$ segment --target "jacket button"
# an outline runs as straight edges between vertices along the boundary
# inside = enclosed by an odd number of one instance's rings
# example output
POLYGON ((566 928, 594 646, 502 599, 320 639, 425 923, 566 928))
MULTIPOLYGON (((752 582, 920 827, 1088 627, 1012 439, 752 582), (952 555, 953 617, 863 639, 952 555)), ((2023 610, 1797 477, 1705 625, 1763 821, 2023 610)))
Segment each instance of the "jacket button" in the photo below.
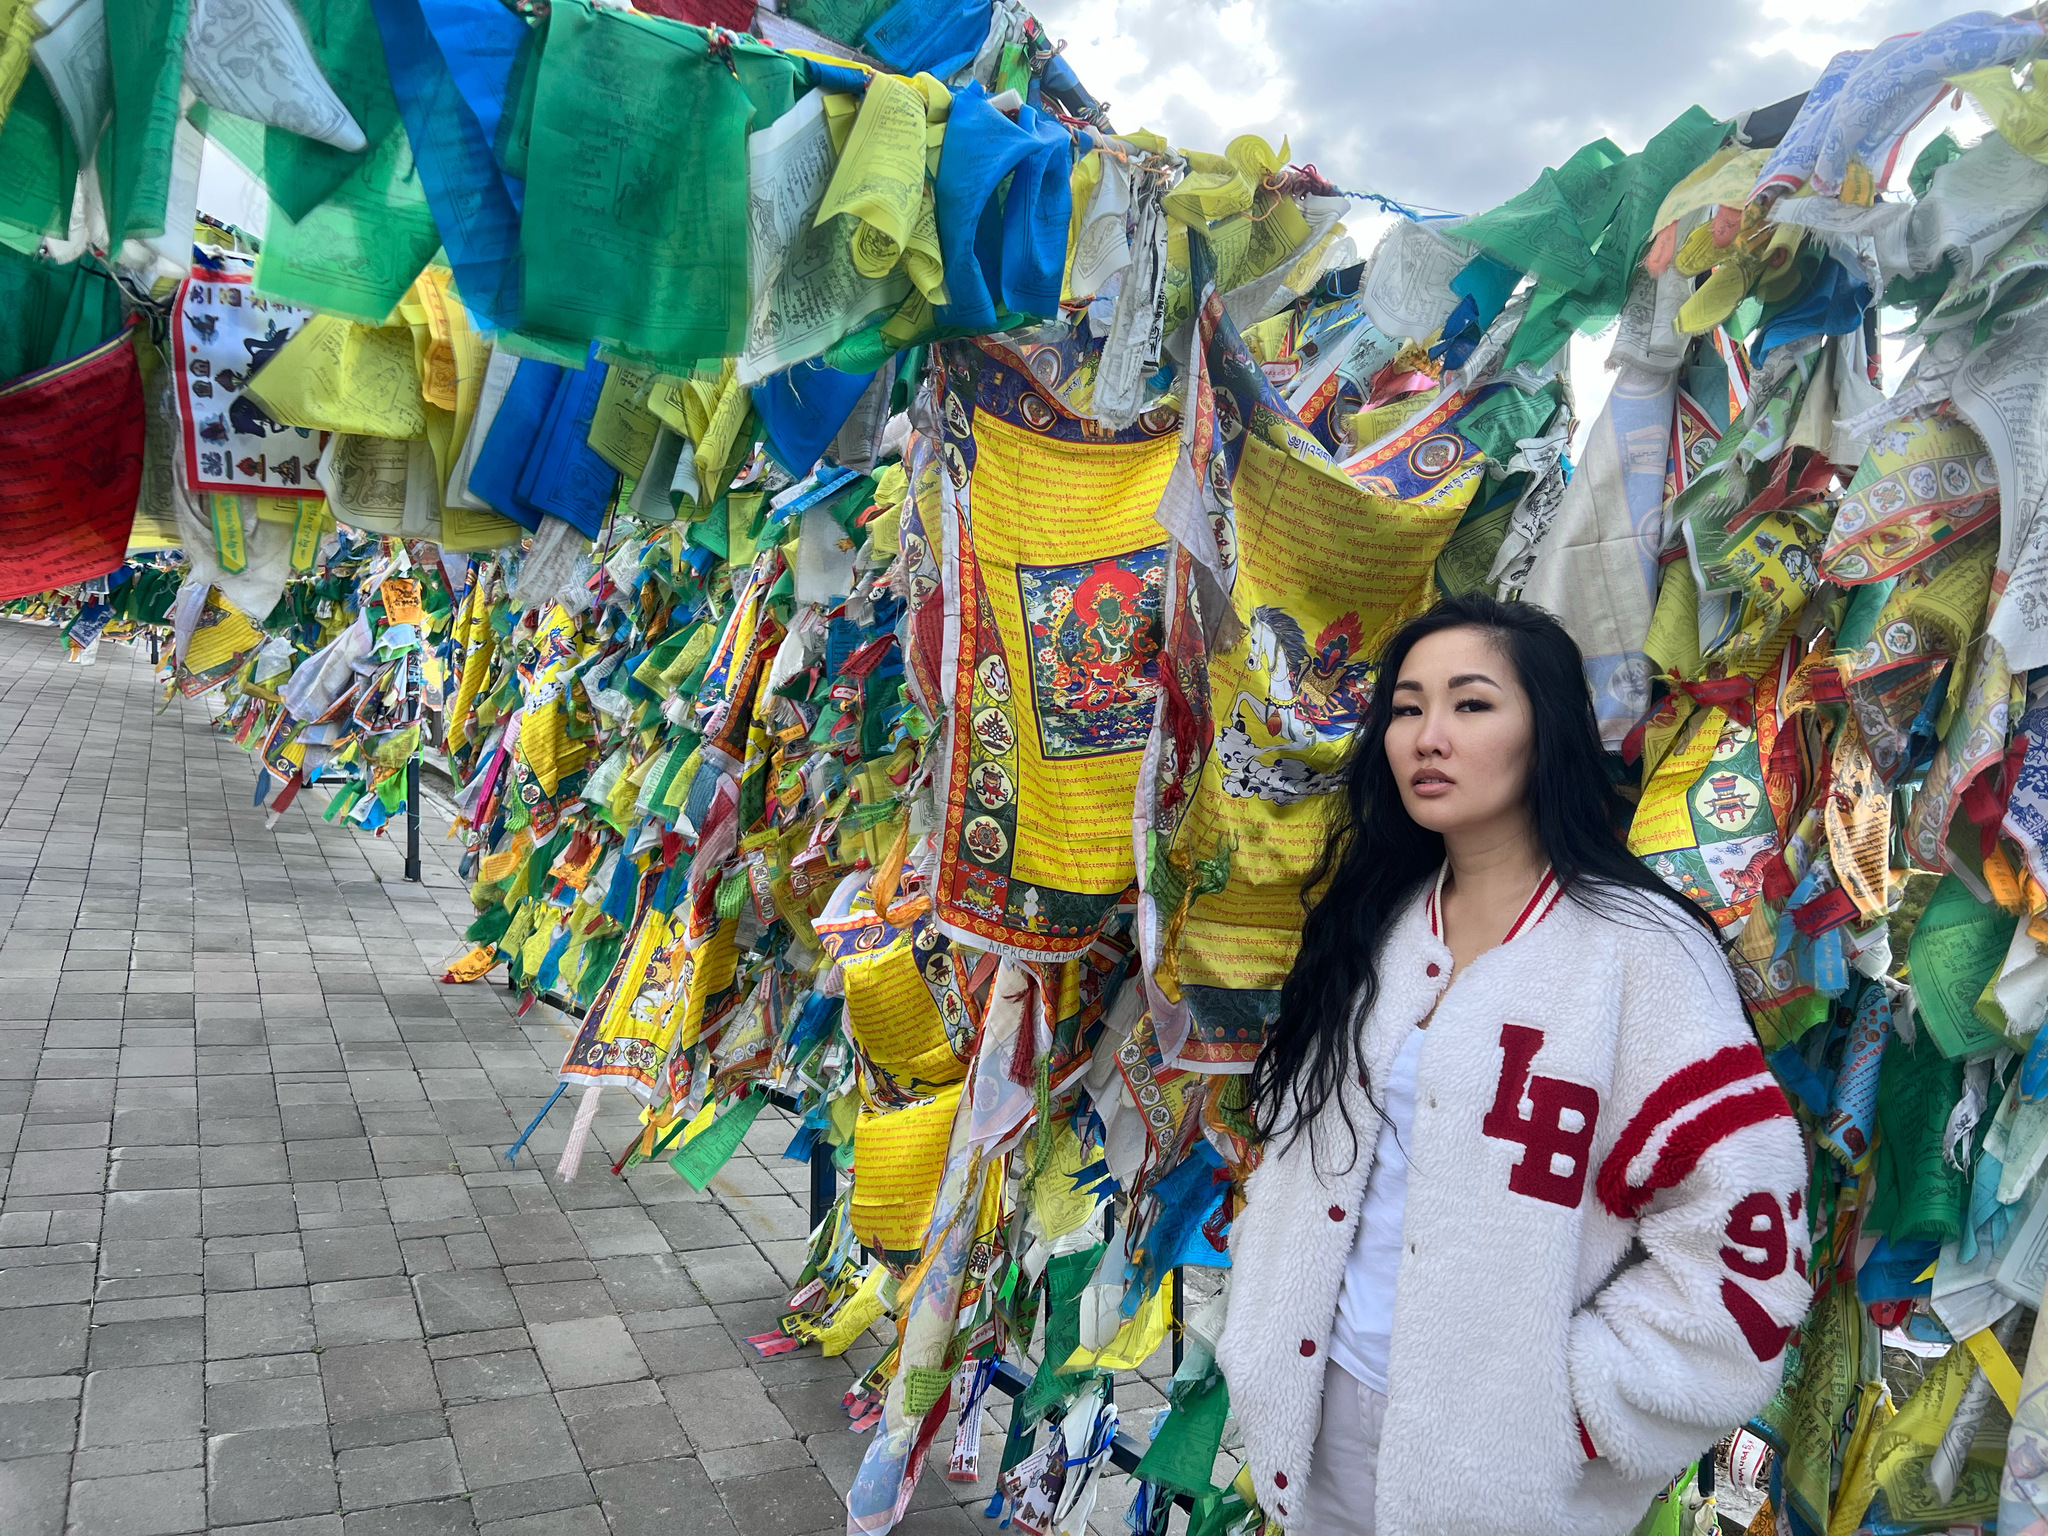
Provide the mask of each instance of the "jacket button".
POLYGON ((1429 962, 1426 967, 1426 974, 1432 978, 1438 977, 1441 973, 1441 967, 1435 962, 1429 962))
POLYGON ((1333 1222, 1341 1222, 1346 1215, 1342 1206, 1334 1205, 1329 1208, 1328 1215, 1333 1222))
POLYGON ((1273 1478, 1274 1483, 1277 1488, 1284 1490, 1288 1485, 1288 1480, 1285 1473, 1276 1471, 1273 1478))
POLYGON ((1304 1357, 1312 1357, 1316 1352, 1317 1345, 1311 1340, 1304 1339, 1300 1345, 1300 1354, 1304 1357))

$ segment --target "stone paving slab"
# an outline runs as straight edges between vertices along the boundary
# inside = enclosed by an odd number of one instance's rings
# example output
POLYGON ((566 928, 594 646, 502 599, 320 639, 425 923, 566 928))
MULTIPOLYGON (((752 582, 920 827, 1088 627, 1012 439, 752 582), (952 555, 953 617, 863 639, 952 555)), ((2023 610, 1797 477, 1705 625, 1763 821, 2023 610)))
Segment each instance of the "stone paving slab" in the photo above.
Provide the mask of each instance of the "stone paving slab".
MULTIPOLYGON (((808 1224, 808 1165, 781 1157, 794 1127, 775 1111, 762 1115, 733 1163, 700 1195, 664 1165, 608 1174, 639 1127, 623 1095, 611 1095, 576 1182, 553 1175, 572 1113, 565 1101, 512 1167, 500 1155, 552 1093, 568 1025, 544 1006, 518 1018, 502 987, 437 983, 471 915, 443 816, 422 816, 423 885, 402 881, 402 843, 325 825, 309 792, 271 829, 253 803, 254 762, 211 728, 203 702, 159 706, 146 655, 105 644, 93 668, 66 663, 56 630, 0 621, 0 1382, 0 1531, 7 1536, 180 1536, 205 1530, 311 1536, 799 1536, 844 1530, 843 1498, 867 1441, 847 1428, 836 1398, 882 1348, 872 1337, 836 1361, 808 1353, 762 1361, 743 1340, 771 1326, 800 1263, 808 1224)), ((995 1529, 981 1514, 993 1486, 945 1481, 946 1433, 898 1531, 917 1536, 995 1529)), ((1162 1360, 1118 1393, 1128 1419, 1158 1404, 1162 1360)), ((1120 1533, 1131 1486, 1117 1476, 1099 1497, 1094 1529, 1120 1533)), ((1007 1404, 984 1427, 984 1466, 997 1464, 1007 1404)))

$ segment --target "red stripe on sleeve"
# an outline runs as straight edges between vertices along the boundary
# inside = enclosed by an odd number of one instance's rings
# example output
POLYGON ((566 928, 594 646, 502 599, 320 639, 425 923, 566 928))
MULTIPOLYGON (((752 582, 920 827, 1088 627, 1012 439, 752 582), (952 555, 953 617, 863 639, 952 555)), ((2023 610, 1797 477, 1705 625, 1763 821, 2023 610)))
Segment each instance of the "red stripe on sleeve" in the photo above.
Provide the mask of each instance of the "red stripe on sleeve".
POLYGON ((1635 1216, 1659 1186, 1654 1181, 1639 1191, 1628 1184, 1627 1168, 1646 1148, 1657 1130, 1686 1106, 1765 1070, 1763 1054, 1753 1041, 1723 1048, 1712 1056, 1696 1061, 1669 1077, 1647 1097, 1603 1163, 1595 1184, 1601 1201, 1612 1214, 1625 1219, 1635 1216))
POLYGON ((1657 1157, 1647 1184, 1643 1188, 1627 1187, 1628 1208, 1615 1214, 1632 1217, 1639 1213, 1657 1191, 1674 1187, 1683 1181, 1716 1143, 1747 1127, 1778 1118, 1793 1118, 1789 1104, 1776 1082, 1770 1082, 1717 1103, 1675 1131, 1657 1157))

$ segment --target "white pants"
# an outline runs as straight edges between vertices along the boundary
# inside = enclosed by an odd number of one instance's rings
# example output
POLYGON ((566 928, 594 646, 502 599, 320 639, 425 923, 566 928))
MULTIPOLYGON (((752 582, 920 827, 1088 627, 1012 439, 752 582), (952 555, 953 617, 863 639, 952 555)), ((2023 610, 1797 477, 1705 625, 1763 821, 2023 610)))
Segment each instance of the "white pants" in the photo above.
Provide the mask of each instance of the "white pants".
POLYGON ((1371 1536, 1376 1527, 1374 1514, 1379 1448, 1387 1400, 1333 1361, 1325 1367, 1320 1425, 1301 1511, 1285 1523, 1290 1536, 1371 1536))

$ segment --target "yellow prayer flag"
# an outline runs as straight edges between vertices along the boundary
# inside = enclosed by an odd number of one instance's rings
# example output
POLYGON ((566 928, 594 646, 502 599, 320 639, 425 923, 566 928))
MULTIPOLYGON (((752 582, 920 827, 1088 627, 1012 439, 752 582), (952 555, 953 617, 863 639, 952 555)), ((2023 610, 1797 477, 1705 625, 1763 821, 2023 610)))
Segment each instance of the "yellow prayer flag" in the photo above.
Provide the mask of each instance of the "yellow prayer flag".
POLYGON ((1108 1344, 1095 1352, 1079 1346, 1058 1369, 1062 1375, 1086 1369, 1101 1371, 1135 1370, 1153 1355, 1166 1340, 1170 1330, 1174 1275, 1169 1271, 1158 1290, 1141 1304, 1135 1316, 1128 1320, 1108 1344))
POLYGON ((276 420, 288 426, 407 440, 424 437, 427 419, 411 331, 406 326, 372 327, 317 312, 292 336, 249 385, 247 391, 276 420))
POLYGON ((465 954, 449 964, 443 978, 446 982, 467 983, 485 978, 498 962, 495 947, 491 945, 477 945, 465 954))

